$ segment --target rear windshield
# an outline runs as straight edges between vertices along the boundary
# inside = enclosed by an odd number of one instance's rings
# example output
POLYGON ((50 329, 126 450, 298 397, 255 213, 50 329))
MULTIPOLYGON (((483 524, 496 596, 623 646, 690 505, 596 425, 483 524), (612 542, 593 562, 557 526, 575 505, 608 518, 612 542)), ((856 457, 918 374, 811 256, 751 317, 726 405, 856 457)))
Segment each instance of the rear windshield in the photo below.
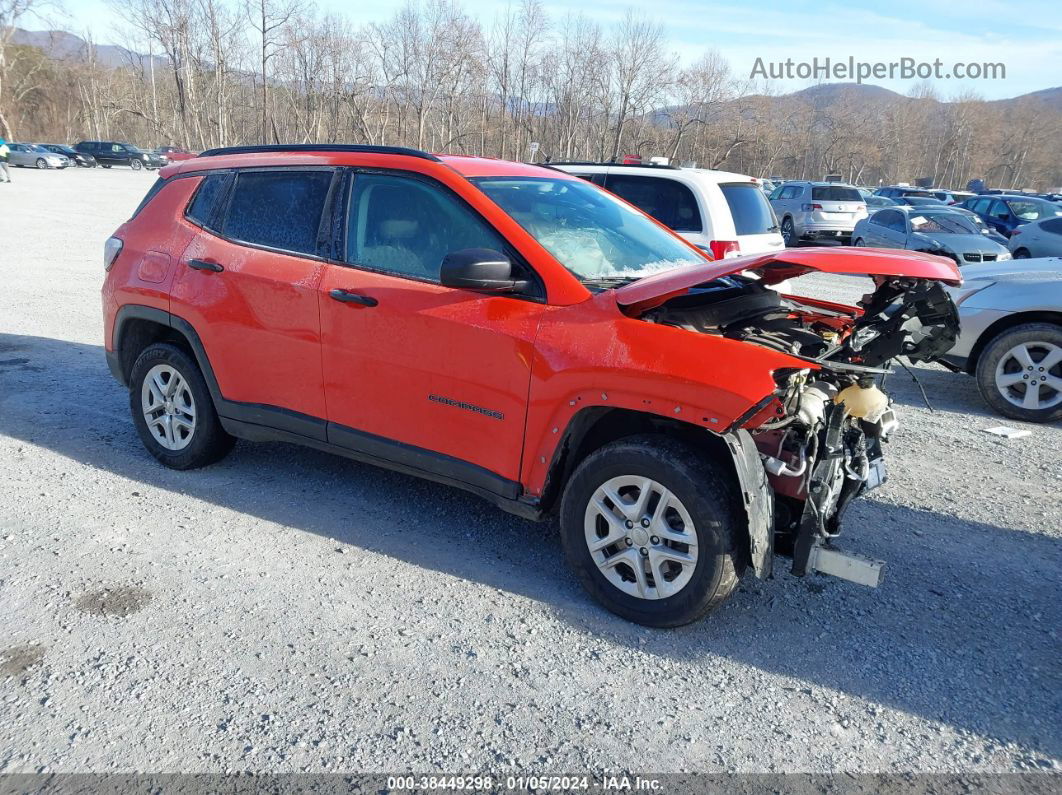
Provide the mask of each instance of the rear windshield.
POLYGON ((734 222, 736 234, 740 236, 770 233, 778 231, 777 220, 766 196, 758 186, 752 183, 732 183, 719 186, 728 204, 734 222))
POLYGON ((812 188, 812 200, 863 202, 857 189, 851 187, 833 186, 821 186, 812 188))

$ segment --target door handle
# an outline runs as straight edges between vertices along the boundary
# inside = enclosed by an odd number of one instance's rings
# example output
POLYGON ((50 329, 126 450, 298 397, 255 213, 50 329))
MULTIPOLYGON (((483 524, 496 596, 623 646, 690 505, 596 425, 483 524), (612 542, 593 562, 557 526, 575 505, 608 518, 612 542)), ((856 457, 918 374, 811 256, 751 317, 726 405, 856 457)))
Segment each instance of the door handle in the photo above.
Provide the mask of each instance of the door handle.
POLYGON ((187 261, 187 265, 191 268, 198 270, 212 272, 220 272, 224 270, 224 267, 218 263, 210 262, 198 259, 191 259, 187 261))
POLYGON ((354 303, 369 307, 374 307, 378 305, 378 300, 372 297, 362 295, 338 288, 334 288, 329 292, 330 297, 335 300, 346 303, 354 303))

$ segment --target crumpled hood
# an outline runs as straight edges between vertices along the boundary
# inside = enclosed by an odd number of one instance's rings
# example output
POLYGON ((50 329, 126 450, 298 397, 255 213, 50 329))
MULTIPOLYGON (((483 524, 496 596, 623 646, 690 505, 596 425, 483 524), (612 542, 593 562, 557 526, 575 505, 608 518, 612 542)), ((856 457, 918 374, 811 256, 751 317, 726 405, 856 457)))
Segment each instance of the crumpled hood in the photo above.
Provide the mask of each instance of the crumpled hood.
POLYGON ((953 285, 962 284, 962 278, 955 262, 945 257, 904 250, 865 248, 824 248, 810 247, 783 251, 778 253, 744 256, 673 269, 643 278, 615 290, 616 301, 629 314, 635 315, 662 304, 669 299, 687 292, 692 287, 726 276, 751 271, 765 284, 771 285, 812 272, 875 276, 896 276, 938 281, 953 285))

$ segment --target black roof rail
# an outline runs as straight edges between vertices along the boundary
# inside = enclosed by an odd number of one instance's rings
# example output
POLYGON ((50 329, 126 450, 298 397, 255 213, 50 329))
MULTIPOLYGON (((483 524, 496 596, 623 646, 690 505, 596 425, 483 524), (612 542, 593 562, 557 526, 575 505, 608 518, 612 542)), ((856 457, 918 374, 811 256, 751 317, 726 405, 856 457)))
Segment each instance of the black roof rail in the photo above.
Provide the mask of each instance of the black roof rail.
POLYGON ((650 162, 638 163, 627 163, 604 161, 552 161, 548 163, 536 163, 533 165, 564 166, 597 166, 643 168, 649 168, 670 169, 677 170, 682 167, 669 164, 649 163, 650 162))
POLYGON ((227 155, 284 152, 298 153, 303 152, 336 152, 401 155, 442 162, 437 156, 420 150, 403 147, 345 144, 271 144, 269 145, 248 145, 214 148, 202 152, 198 157, 206 157, 227 155))

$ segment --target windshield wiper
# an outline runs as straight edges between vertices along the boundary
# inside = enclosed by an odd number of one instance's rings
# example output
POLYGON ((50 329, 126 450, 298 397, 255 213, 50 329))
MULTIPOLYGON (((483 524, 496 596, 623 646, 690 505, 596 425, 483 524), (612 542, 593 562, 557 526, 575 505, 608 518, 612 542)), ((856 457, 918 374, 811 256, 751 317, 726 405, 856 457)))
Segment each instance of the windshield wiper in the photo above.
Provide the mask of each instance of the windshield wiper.
POLYGON ((612 276, 610 277, 602 277, 584 278, 579 280, 585 285, 604 287, 610 287, 631 282, 636 280, 642 277, 630 276, 612 276))

